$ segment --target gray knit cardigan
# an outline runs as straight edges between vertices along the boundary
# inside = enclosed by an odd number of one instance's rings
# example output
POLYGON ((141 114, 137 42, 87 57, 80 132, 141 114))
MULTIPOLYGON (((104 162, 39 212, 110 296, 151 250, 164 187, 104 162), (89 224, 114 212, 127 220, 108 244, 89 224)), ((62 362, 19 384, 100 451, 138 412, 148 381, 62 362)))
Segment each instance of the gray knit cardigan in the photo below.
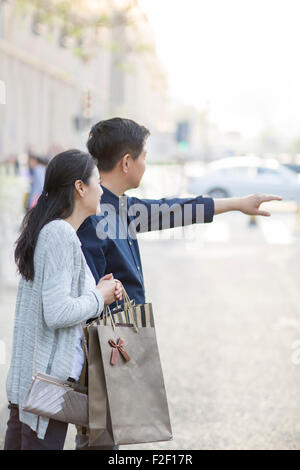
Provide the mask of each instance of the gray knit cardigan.
POLYGON ((62 219, 57 219, 46 224, 42 229, 39 234, 34 254, 34 268, 35 272, 34 281, 27 281, 21 276, 19 280, 15 312, 13 345, 11 362, 6 384, 7 397, 9 401, 19 405, 19 419, 36 431, 38 438, 44 439, 49 420, 21 410, 25 395, 31 384, 33 375, 38 372, 47 373, 62 379, 67 379, 71 373, 75 354, 78 326, 82 322, 90 318, 98 316, 102 312, 104 305, 103 297, 96 287, 94 278, 86 262, 81 249, 81 244, 75 230, 69 223, 62 219))

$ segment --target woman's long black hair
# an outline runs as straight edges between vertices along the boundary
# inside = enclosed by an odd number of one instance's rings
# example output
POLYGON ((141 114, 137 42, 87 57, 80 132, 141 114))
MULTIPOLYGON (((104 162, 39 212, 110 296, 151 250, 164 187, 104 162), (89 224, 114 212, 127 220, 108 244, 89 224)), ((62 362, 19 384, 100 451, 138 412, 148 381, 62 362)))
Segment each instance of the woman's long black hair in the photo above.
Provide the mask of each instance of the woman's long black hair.
POLYGON ((22 221, 21 230, 21 234, 15 243, 15 261, 17 265, 18 271, 25 279, 33 281, 34 277, 34 251, 40 231, 44 225, 51 221, 59 218, 64 219, 68 217, 72 214, 74 207, 74 182, 79 179, 88 185, 91 174, 96 164, 94 159, 88 154, 75 149, 72 149, 61 153, 57 155, 50 161, 46 170, 43 193, 39 198, 36 206, 29 210, 22 221))

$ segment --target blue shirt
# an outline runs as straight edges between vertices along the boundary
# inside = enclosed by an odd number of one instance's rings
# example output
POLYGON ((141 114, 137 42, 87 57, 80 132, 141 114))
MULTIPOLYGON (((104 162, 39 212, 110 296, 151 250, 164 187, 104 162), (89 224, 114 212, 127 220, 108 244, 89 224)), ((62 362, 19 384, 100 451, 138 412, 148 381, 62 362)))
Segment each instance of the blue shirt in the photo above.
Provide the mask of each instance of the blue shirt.
POLYGON ((136 304, 145 303, 145 288, 137 236, 138 233, 159 230, 197 223, 207 223, 212 222, 214 214, 214 202, 212 198, 199 196, 194 198, 163 198, 158 200, 146 199, 140 199, 124 195, 120 197, 114 194, 102 185, 103 193, 101 200, 101 214, 88 217, 80 227, 77 234, 81 242, 81 247, 87 262, 96 282, 106 274, 113 273, 114 277, 122 282, 130 298, 135 300, 136 304))

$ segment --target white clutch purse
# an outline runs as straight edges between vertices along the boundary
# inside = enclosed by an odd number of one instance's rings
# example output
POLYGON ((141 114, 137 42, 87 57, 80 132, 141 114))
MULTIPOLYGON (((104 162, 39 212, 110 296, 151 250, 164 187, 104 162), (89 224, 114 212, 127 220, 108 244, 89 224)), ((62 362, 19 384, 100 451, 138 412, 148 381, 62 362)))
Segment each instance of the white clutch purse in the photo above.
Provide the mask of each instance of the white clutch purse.
POLYGON ((87 387, 68 381, 56 378, 47 374, 37 373, 29 389, 22 405, 22 409, 27 412, 33 413, 40 416, 46 417, 60 421, 81 426, 88 426, 88 400, 87 387))

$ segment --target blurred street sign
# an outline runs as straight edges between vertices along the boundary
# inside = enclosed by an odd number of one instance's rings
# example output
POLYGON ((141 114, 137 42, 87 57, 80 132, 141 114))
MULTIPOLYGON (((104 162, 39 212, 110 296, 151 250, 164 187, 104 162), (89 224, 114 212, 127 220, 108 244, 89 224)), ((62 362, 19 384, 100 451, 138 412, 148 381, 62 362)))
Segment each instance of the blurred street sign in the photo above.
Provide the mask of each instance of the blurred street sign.
POLYGON ((185 151, 188 150, 189 146, 190 128, 190 122, 188 121, 182 121, 177 123, 176 135, 175 136, 177 144, 178 142, 178 147, 181 151, 185 151))

